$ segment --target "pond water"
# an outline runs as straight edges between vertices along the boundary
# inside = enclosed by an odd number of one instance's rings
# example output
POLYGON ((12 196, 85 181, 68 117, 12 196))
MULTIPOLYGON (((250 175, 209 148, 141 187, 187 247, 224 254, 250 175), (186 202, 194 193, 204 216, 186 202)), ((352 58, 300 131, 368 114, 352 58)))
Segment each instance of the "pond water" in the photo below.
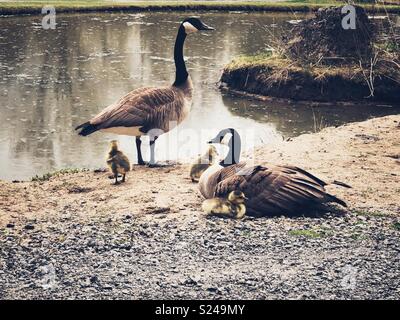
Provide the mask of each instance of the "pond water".
MULTIPOLYGON (((99 132, 84 138, 77 135, 73 128, 91 117, 126 93, 137 87, 166 85, 174 80, 173 47, 178 25, 183 18, 194 13, 118 13, 57 15, 57 28, 53 30, 42 30, 40 16, 0 17, 0 179, 27 179, 35 175, 63 168, 91 168, 104 167, 108 141, 116 136, 99 132)), ((193 110, 181 126, 157 140, 156 159, 178 159, 183 162, 188 161, 204 149, 204 142, 223 128, 232 127, 242 132, 244 149, 308 132, 314 132, 325 126, 336 125, 382 115, 399 113, 399 107, 313 107, 302 105, 269 103, 234 97, 220 92, 216 85, 224 65, 237 55, 257 53, 266 49, 270 40, 291 27, 289 20, 302 18, 302 15, 257 13, 220 13, 214 12, 201 14, 202 20, 217 29, 213 32, 192 35, 186 40, 185 51, 187 65, 195 86, 193 110)), ((136 155, 133 137, 117 136, 122 148, 134 162, 136 155)), ((144 158, 148 156, 147 143, 142 144, 144 158)))

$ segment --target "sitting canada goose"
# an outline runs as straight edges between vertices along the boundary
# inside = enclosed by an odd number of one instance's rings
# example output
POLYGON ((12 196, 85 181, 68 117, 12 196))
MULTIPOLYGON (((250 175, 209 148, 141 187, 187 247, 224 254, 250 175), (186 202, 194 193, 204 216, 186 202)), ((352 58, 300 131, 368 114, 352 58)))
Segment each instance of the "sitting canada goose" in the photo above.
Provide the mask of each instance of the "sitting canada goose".
MULTIPOLYGON (((343 206, 347 206, 345 202, 326 192, 324 187, 328 184, 299 167, 290 166, 262 165, 249 166, 244 162, 239 162, 241 148, 240 135, 233 129, 226 129, 219 132, 217 136, 208 143, 219 143, 228 144, 229 151, 225 159, 207 169, 200 178, 199 187, 201 194, 208 199, 215 197, 226 197, 231 191, 238 190, 243 192, 248 198, 246 202, 247 213, 250 215, 259 216, 281 214, 294 214, 302 207, 311 207, 322 203, 331 202, 335 202, 343 206)), ((347 185, 336 181, 334 183, 342 186, 351 187, 347 185)))
POLYGON ((121 182, 125 182, 126 173, 130 170, 130 163, 128 158, 119 150, 118 149, 118 144, 116 140, 112 140, 114 141, 111 141, 111 149, 108 154, 108 156, 107 163, 115 179, 115 184, 118 184, 118 174, 122 174, 122 178, 121 182))
POLYGON ((202 208, 204 212, 210 215, 215 215, 219 216, 232 218, 239 219, 243 218, 246 212, 246 208, 244 204, 245 200, 247 199, 243 193, 239 191, 233 191, 228 194, 228 199, 218 198, 214 198, 205 200, 202 205, 202 208))
POLYGON ((77 126, 75 130, 81 129, 78 135, 87 136, 99 130, 123 135, 136 136, 137 161, 140 166, 145 164, 142 157, 141 150, 141 136, 148 135, 150 139, 150 166, 157 166, 154 155, 155 142, 161 134, 169 131, 175 126, 183 121, 189 113, 192 105, 192 94, 193 88, 191 79, 187 71, 183 55, 183 48, 185 39, 188 34, 204 30, 214 30, 196 18, 188 18, 181 23, 178 32, 175 43, 174 52, 174 58, 176 70, 175 82, 170 86, 156 88, 148 87, 137 89, 132 91, 113 104, 109 106, 89 121, 77 126))
POLYGON ((214 145, 210 145, 207 150, 206 153, 197 158, 195 162, 191 165, 190 170, 190 175, 192 182, 197 182, 204 171, 210 166, 215 163, 215 161, 217 158, 218 154, 216 149, 214 145))

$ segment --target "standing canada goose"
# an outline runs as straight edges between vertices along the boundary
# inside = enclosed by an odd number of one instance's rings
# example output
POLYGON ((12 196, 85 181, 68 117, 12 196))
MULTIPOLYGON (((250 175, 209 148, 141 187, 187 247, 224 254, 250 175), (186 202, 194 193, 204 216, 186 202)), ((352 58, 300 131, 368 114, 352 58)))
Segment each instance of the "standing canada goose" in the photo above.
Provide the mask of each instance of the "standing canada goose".
POLYGON ((176 70, 175 81, 171 86, 161 87, 156 88, 152 87, 140 88, 132 91, 113 104, 106 108, 92 119, 76 127, 75 130, 81 129, 79 135, 86 136, 100 130, 105 132, 109 132, 123 135, 136 136, 137 161, 140 166, 145 164, 142 157, 141 150, 141 136, 148 135, 150 139, 150 166, 157 166, 155 160, 154 154, 155 142, 161 134, 167 132, 184 120, 190 111, 192 103, 192 95, 193 87, 191 79, 187 71, 183 55, 184 42, 188 34, 200 31, 213 29, 205 24, 197 18, 192 17, 184 20, 179 27, 174 48, 174 58, 176 70))
POLYGON ((118 144, 116 140, 112 140, 111 143, 111 149, 108 154, 107 163, 115 179, 115 184, 118 184, 118 174, 122 174, 122 178, 121 182, 125 182, 126 173, 130 170, 130 164, 129 160, 118 148, 118 144))
POLYGON ((197 182, 202 174, 207 169, 213 164, 214 164, 216 159, 217 159, 218 153, 214 145, 209 145, 209 146, 205 154, 201 155, 198 159, 197 157, 196 161, 191 165, 190 170, 190 175, 192 182, 197 182))
MULTIPOLYGON (((225 197, 232 191, 238 190, 243 192, 249 198, 246 202, 247 214, 255 216, 260 216, 282 214, 295 214, 303 207, 309 207, 316 206, 322 203, 335 202, 343 206, 347 206, 345 202, 326 192, 325 187, 326 183, 303 169, 293 166, 259 165, 253 166, 249 166, 244 162, 239 162, 241 147, 240 135, 233 129, 226 129, 219 132, 217 136, 207 143, 221 143, 229 145, 229 151, 225 159, 207 169, 200 178, 199 187, 201 194, 208 199, 215 197, 225 197)), ((346 187, 351 187, 343 183, 334 181, 333 183, 346 187)))
POLYGON ((233 191, 228 194, 228 199, 218 198, 207 199, 203 202, 202 207, 203 211, 209 215, 213 215, 232 218, 239 219, 243 218, 246 212, 246 208, 244 203, 247 199, 243 193, 239 191, 233 191))

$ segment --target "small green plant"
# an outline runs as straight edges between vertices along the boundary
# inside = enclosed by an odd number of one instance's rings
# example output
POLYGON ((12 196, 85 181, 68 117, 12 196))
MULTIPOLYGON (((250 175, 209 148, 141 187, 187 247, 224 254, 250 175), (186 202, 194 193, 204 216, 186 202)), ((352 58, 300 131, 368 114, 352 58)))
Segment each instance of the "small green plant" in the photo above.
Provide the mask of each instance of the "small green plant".
POLYGON ((46 173, 42 175, 37 175, 33 177, 32 177, 31 181, 34 182, 42 182, 50 180, 53 177, 62 175, 67 174, 72 174, 82 172, 88 170, 86 169, 66 168, 67 169, 63 169, 52 172, 46 173))
POLYGON ((351 211, 356 215, 363 216, 378 217, 382 217, 389 216, 386 214, 381 212, 362 210, 354 210, 356 211, 351 211))
POLYGON ((229 68, 247 67, 258 66, 264 64, 270 64, 274 62, 274 58, 272 54, 272 52, 264 52, 254 55, 241 55, 237 57, 235 57, 231 63, 226 66, 226 68, 231 69, 229 68))
POLYGON ((361 233, 354 233, 350 235, 350 238, 354 240, 363 240, 367 239, 367 236, 361 233))
POLYGON ((395 39, 391 39, 382 44, 383 49, 389 52, 390 53, 396 53, 400 52, 400 45, 395 39))
POLYGON ((297 230, 290 230, 289 233, 290 235, 295 236, 303 236, 309 238, 319 238, 323 236, 323 234, 319 232, 314 230, 309 230, 299 229, 297 230))
POLYGON ((400 222, 394 222, 392 226, 395 230, 400 231, 400 222))

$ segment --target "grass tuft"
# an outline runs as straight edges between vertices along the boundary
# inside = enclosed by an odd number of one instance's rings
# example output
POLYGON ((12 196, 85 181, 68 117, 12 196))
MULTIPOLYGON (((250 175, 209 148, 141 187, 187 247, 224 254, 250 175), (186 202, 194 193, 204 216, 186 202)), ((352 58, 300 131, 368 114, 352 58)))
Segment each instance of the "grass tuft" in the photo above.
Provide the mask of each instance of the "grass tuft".
POLYGON ((388 216, 388 214, 380 212, 375 211, 361 210, 360 209, 358 210, 352 211, 353 214, 361 216, 376 217, 384 217, 388 216))
POLYGON ((400 222, 394 222, 392 226, 395 230, 400 231, 400 222))
POLYGON ((323 233, 318 232, 314 230, 309 230, 299 229, 297 230, 290 230, 289 233, 290 235, 295 236, 301 236, 309 238, 319 238, 323 236, 323 233))
POLYGON ((42 175, 37 175, 31 178, 31 181, 34 182, 42 182, 50 180, 53 177, 57 177, 61 175, 68 174, 73 174, 82 172, 87 171, 87 169, 67 168, 65 169, 63 169, 52 172, 49 172, 42 175))

